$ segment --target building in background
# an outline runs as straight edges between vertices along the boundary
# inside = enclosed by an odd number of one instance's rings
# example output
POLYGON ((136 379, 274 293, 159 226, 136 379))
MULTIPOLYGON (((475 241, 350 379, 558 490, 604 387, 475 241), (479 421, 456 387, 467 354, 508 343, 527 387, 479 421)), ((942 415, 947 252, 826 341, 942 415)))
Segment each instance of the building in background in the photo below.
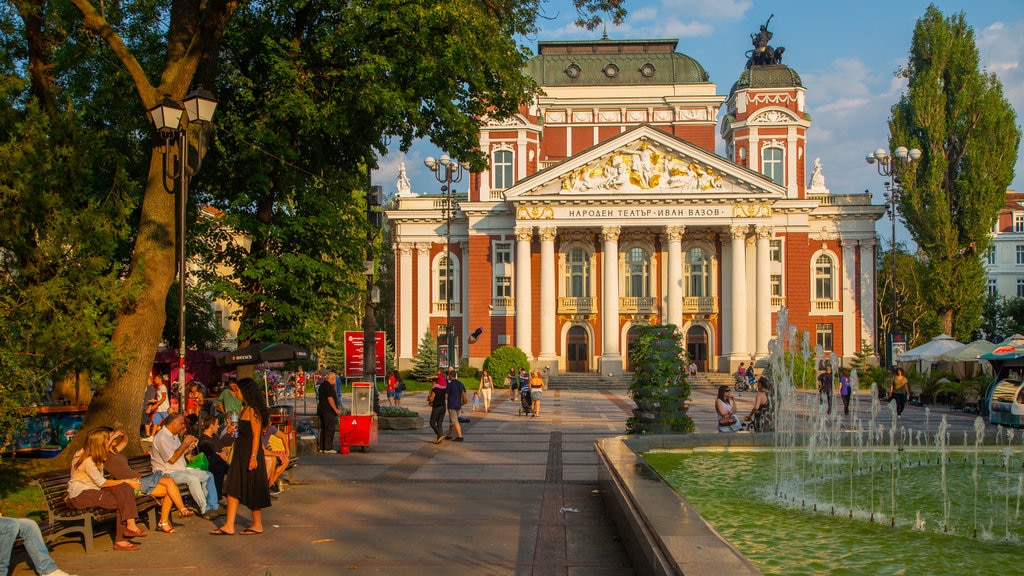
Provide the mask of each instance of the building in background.
POLYGON ((766 356, 780 306, 788 307, 790 321, 809 334, 810 340, 846 359, 876 340, 875 296, 876 222, 885 212, 867 193, 833 194, 826 188, 820 162, 809 160, 804 88, 797 72, 782 64, 780 54, 754 36, 755 50, 725 97, 698 62, 678 51, 675 39, 542 42, 527 68, 544 92, 512 119, 484 122, 479 145, 490 157, 490 170, 472 174, 457 195, 450 236, 451 278, 447 278, 446 222, 441 191, 413 190, 400 176, 399 193, 387 214, 394 240, 396 354, 401 370, 410 367, 425 333, 436 335, 446 319, 449 289, 452 322, 463 358, 478 366, 496 346, 513 345, 523 350, 535 368, 550 367, 553 372, 594 372, 616 375, 632 371, 626 354, 636 326, 674 323, 685 337, 686 349, 702 371, 733 371, 739 363, 766 356), (479 325, 486 330, 475 344, 468 344, 469 332, 479 325), (716 131, 725 142, 726 158, 715 154, 716 131))
POLYGON ((1006 202, 999 215, 992 231, 992 244, 984 256, 988 281, 988 294, 1001 296, 1005 298, 1024 297, 1024 193, 1018 193, 1011 190, 1007 192, 1006 202))

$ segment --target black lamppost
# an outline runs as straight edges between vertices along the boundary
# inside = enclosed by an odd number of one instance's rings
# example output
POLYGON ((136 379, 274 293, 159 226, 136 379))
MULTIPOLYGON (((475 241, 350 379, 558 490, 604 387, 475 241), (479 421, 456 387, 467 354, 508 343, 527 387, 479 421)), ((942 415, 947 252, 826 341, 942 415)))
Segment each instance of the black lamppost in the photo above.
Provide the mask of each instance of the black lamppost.
MULTIPOLYGON (((458 369, 458 359, 455 353, 455 333, 451 326, 452 291, 454 284, 452 277, 451 254, 451 223, 456 207, 454 198, 455 194, 452 184, 460 182, 463 177, 463 167, 455 160, 451 159, 449 155, 443 153, 439 160, 429 157, 425 159, 424 163, 427 168, 432 171, 435 177, 442 185, 441 190, 444 196, 444 200, 442 208, 446 224, 446 270, 444 283, 446 312, 445 337, 448 365, 458 369)), ((441 347, 439 338, 438 355, 438 366, 441 367, 441 347)))
POLYGON ((884 195, 887 202, 887 213, 891 220, 892 227, 891 248, 891 265, 890 276, 892 296, 892 318, 887 345, 888 360, 891 368, 895 366, 894 343, 899 334, 898 329, 898 310, 896 286, 896 243, 895 236, 898 211, 901 180, 899 175, 902 169, 912 161, 918 160, 921 156, 921 151, 915 148, 909 150, 903 146, 898 146, 894 152, 894 156, 890 156, 885 149, 880 148, 866 156, 865 161, 870 165, 877 164, 878 174, 889 179, 884 184, 886 191, 884 195))
POLYGON ((180 104, 165 94, 161 103, 148 111, 149 118, 164 141, 163 156, 164 185, 169 193, 177 193, 176 214, 177 222, 176 245, 179 288, 179 365, 178 380, 180 401, 184 401, 187 393, 185 389, 185 364, 186 348, 185 331, 186 289, 185 214, 190 178, 199 172, 205 152, 207 132, 210 128, 217 101, 213 93, 198 85, 180 104), (177 140, 177 157, 172 159, 170 140, 177 140), (190 130, 195 124, 195 147, 190 146, 190 130), (178 185, 166 186, 168 181, 178 181, 178 185), (188 114, 183 121, 183 112, 188 114))

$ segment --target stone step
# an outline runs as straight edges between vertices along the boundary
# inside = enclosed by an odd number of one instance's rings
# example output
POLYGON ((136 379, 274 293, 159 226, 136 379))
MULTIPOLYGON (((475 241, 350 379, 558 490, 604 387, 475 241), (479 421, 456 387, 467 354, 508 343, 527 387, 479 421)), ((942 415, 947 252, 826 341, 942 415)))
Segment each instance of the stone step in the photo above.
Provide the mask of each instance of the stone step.
POLYGON ((551 376, 548 382, 549 389, 578 389, 582 388, 591 389, 604 388, 627 389, 632 381, 632 376, 628 374, 617 376, 609 376, 601 374, 596 373, 565 373, 551 376))

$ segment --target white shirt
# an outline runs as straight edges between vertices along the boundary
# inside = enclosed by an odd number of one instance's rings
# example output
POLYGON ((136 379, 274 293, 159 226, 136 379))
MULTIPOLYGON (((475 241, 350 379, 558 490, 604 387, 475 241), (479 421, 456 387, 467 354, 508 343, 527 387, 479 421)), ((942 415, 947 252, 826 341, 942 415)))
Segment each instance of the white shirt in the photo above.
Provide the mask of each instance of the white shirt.
MULTIPOLYGON (((106 480, 102 468, 98 467, 91 457, 83 460, 77 468, 72 468, 68 485, 68 497, 73 498, 87 490, 95 490, 100 489, 106 480)), ((79 450, 73 458, 73 462, 77 460, 85 450, 79 450)))
POLYGON ((162 399, 161 403, 157 407, 156 412, 161 412, 165 413, 169 411, 170 407, 168 392, 166 385, 161 384, 157 389, 157 398, 160 398, 162 394, 162 399))
POLYGON ((154 437, 150 450, 152 467, 154 471, 169 472, 186 470, 186 460, 183 456, 173 463, 168 462, 182 443, 178 436, 173 434, 165 428, 162 428, 154 437))

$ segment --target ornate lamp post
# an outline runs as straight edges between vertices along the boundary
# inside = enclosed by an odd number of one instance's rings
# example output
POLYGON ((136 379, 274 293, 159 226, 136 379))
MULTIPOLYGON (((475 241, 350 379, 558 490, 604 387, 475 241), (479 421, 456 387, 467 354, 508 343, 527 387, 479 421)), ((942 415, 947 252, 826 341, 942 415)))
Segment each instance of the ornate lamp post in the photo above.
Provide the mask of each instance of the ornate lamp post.
POLYGON ((895 367, 895 360, 894 343, 899 335, 898 328, 898 310, 896 286, 896 243, 895 236, 901 180, 899 174, 911 161, 917 161, 922 155, 920 150, 915 148, 909 150, 903 146, 898 146, 894 152, 894 156, 890 156, 885 149, 880 148, 866 156, 865 161, 870 165, 877 165, 878 174, 888 179, 884 184, 886 191, 884 195, 887 202, 887 213, 891 220, 892 227, 891 246, 890 252, 892 260, 890 274, 892 297, 892 320, 888 337, 887 347, 888 361, 891 367, 895 367))
MULTIPOLYGON (((455 160, 451 159, 448 154, 443 154, 437 161, 432 157, 427 157, 424 162, 425 166, 432 171, 435 177, 442 185, 441 190, 444 196, 443 208, 443 216, 446 222, 446 253, 445 262, 446 270, 443 284, 446 310, 445 339, 446 352, 449 366, 458 368, 458 360, 455 356, 455 334, 451 325, 452 291, 454 284, 452 277, 451 254, 450 246, 451 242, 451 223, 456 207, 454 198, 455 194, 452 184, 461 182, 464 172, 463 167, 455 160)), ((441 367, 442 362, 440 340, 439 338, 438 357, 438 366, 441 367)))
POLYGON ((164 141, 163 156, 164 162, 163 166, 165 187, 169 193, 177 193, 176 215, 177 219, 176 245, 179 288, 179 370, 178 374, 179 396, 182 402, 186 396, 185 383, 185 358, 186 354, 185 319, 186 254, 185 249, 185 213, 190 179, 199 171, 205 153, 207 133, 212 125, 212 119, 217 103, 215 95, 199 85, 186 96, 181 104, 165 94, 161 103, 148 111, 149 118, 164 141), (171 140, 177 140, 177 156, 172 159, 171 140), (190 130, 195 124, 195 146, 190 146, 190 130), (167 181, 178 181, 178 185, 166 188, 167 181), (183 121, 183 112, 188 114, 183 121))

